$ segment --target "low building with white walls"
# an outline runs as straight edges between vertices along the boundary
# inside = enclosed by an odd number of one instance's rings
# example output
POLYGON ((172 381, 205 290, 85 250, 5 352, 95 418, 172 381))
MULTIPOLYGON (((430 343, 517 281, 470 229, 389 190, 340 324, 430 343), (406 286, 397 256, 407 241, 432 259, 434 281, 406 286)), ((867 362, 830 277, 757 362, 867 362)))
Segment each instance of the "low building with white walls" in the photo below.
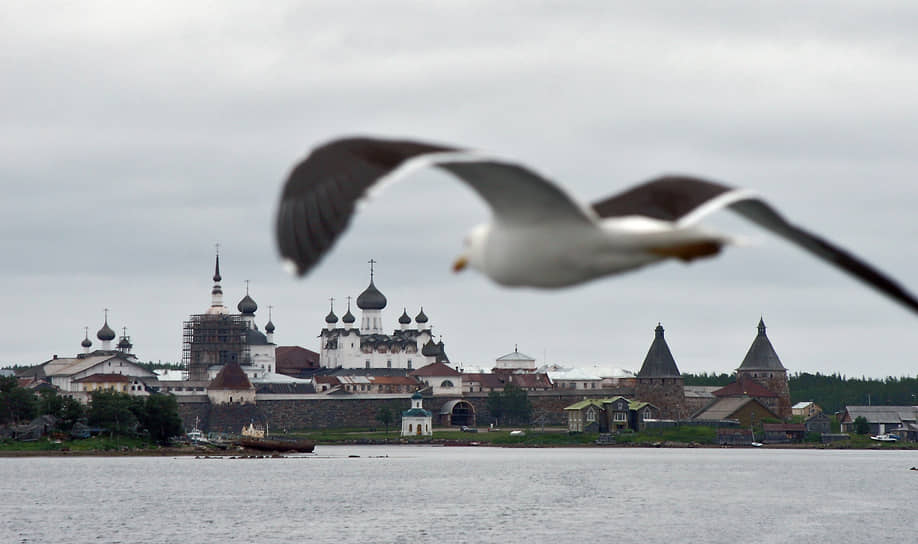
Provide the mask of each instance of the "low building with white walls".
POLYGON ((401 436, 432 436, 432 412, 423 408, 423 398, 420 392, 416 392, 411 398, 412 405, 410 409, 402 412, 402 425, 401 436))
POLYGON ((18 372, 16 376, 29 377, 48 382, 65 396, 70 396, 83 403, 88 402, 92 391, 106 389, 125 393, 135 396, 145 396, 158 387, 157 375, 139 364, 140 362, 132 352, 133 346, 124 328, 122 335, 113 349, 112 342, 117 336, 108 323, 108 310, 106 310, 104 323, 95 337, 101 342, 101 349, 92 350, 93 343, 88 339, 88 328, 81 343, 83 352, 73 357, 59 357, 55 355, 49 360, 18 372))
POLYGON ((410 376, 422 382, 430 388, 434 396, 462 396, 462 373, 443 363, 438 362, 427 365, 419 369, 409 372, 410 376))

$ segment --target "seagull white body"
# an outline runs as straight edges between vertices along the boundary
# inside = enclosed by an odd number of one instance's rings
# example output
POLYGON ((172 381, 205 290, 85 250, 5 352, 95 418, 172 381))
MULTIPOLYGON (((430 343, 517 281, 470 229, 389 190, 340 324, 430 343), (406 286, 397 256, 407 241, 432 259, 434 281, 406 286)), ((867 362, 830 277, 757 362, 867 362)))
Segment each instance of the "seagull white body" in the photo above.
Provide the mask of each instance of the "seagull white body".
POLYGON ((652 180, 588 206, 576 201, 562 188, 519 163, 471 151, 429 143, 368 138, 337 139, 314 149, 291 173, 283 191, 277 218, 277 235, 281 254, 292 262, 294 269, 302 275, 318 262, 346 228, 358 201, 389 183, 422 168, 436 167, 446 171, 475 190, 492 209, 492 222, 474 227, 465 239, 465 248, 453 267, 458 271, 469 265, 501 285, 552 288, 570 286, 670 259, 688 261, 715 256, 732 238, 703 229, 697 222, 711 213, 726 208, 767 229, 849 273, 918 313, 918 300, 888 276, 840 247, 785 220, 781 215, 755 193, 699 178, 672 176, 652 180))

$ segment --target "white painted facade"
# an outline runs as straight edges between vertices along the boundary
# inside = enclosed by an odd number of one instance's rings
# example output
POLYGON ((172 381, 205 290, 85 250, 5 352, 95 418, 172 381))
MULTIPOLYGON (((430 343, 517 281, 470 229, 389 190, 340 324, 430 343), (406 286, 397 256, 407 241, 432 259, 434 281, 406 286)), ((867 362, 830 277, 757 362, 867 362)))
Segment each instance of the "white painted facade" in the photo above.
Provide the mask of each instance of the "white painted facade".
POLYGON ((432 436, 432 413, 422 407, 423 399, 420 393, 415 393, 412 397, 412 408, 402 413, 402 423, 401 436, 432 436))

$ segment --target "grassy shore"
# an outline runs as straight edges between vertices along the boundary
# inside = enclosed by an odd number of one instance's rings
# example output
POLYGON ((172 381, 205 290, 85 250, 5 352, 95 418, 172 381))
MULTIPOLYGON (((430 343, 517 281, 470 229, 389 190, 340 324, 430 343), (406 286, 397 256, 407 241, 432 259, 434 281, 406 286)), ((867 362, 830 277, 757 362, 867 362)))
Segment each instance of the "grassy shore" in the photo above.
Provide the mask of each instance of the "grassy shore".
MULTIPOLYGON (((598 433, 583 433, 569 434, 565 429, 525 430, 523 435, 511 435, 509 429, 471 433, 445 428, 435 428, 432 437, 400 437, 398 431, 347 429, 304 431, 285 434, 283 438, 310 439, 320 445, 344 445, 383 444, 518 447, 718 447, 715 430, 706 427, 689 426, 654 430, 639 433, 622 433, 615 436, 615 444, 602 446, 596 444, 598 433)), ((0 457, 40 456, 55 455, 67 456, 100 455, 123 456, 127 455, 166 456, 213 454, 227 454, 234 450, 223 451, 201 446, 180 445, 165 447, 137 438, 118 436, 99 436, 80 440, 54 441, 45 439, 30 442, 0 441, 0 457)), ((814 443, 765 445, 770 448, 890 449, 918 449, 918 442, 881 443, 872 441, 866 436, 852 435, 850 440, 828 444, 814 443)))

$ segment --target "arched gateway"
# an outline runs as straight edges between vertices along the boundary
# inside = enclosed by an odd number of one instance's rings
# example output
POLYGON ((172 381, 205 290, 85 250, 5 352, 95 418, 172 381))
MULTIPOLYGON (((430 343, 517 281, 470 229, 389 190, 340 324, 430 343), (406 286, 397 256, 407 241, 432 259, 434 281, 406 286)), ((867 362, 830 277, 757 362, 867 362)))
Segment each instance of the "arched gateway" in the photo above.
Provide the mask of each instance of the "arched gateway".
POLYGON ((440 424, 447 426, 468 426, 473 427, 476 423, 476 418, 474 406, 466 400, 457 399, 448 401, 441 407, 440 414, 440 424))

